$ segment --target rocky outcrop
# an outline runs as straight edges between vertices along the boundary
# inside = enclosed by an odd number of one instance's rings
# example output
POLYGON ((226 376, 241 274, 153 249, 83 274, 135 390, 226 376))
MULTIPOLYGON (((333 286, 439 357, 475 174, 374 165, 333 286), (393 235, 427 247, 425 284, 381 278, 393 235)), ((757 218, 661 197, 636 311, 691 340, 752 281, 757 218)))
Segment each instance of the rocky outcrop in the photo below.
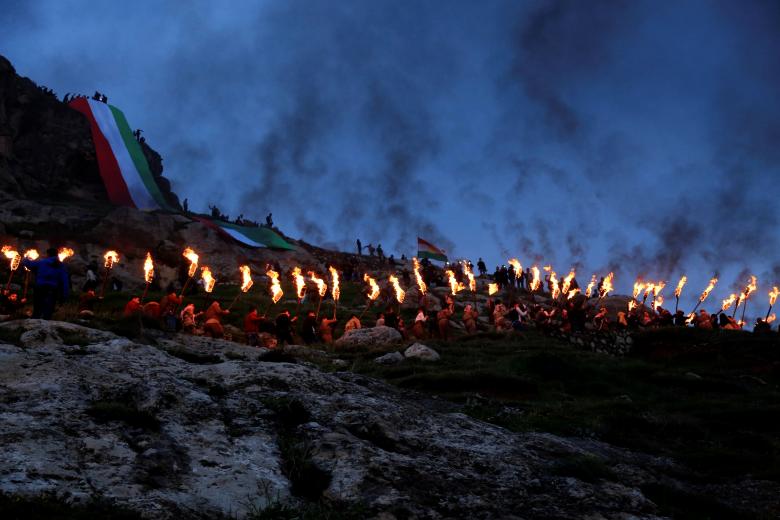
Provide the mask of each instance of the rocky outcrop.
POLYGON ((5 452, 0 459, 0 491, 13 494, 66 493, 75 501, 98 496, 138 510, 150 518, 182 518, 228 514, 243 517, 251 507, 263 507, 270 499, 296 502, 321 499, 365 507, 367 517, 382 512, 400 517, 437 518, 627 518, 658 519, 656 506, 638 489, 658 474, 675 469, 672 462, 627 452, 599 443, 539 434, 516 434, 462 415, 455 407, 405 393, 368 378, 348 373, 324 373, 311 366, 282 362, 265 362, 260 350, 234 345, 227 356, 228 342, 173 336, 162 342, 163 349, 71 324, 34 321, 4 323, 0 330, 0 434, 5 452), (560 470, 562 460, 593 457, 612 468, 602 478, 581 480, 560 470), (220 354, 209 360, 176 355, 193 348, 220 354))
POLYGON ((434 350, 420 343, 415 343, 406 349, 403 354, 405 358, 409 358, 418 359, 426 361, 437 361, 440 359, 440 355, 434 350))
POLYGON ((386 345, 402 341, 402 336, 397 330, 390 327, 382 326, 369 328, 355 329, 348 331, 334 343, 338 347, 363 348, 367 348, 386 345))

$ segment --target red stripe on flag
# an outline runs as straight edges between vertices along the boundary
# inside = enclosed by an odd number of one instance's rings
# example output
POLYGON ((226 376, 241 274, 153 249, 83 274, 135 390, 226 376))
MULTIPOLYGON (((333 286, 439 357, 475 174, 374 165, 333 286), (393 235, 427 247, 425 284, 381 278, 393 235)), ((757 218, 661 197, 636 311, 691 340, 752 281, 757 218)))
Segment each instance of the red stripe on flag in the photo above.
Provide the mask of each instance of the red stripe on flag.
POLYGON ((89 121, 100 173, 110 201, 116 205, 136 207, 131 197, 115 157, 108 142, 101 132, 99 127, 93 116, 87 100, 82 97, 69 102, 70 107, 84 114, 89 121))

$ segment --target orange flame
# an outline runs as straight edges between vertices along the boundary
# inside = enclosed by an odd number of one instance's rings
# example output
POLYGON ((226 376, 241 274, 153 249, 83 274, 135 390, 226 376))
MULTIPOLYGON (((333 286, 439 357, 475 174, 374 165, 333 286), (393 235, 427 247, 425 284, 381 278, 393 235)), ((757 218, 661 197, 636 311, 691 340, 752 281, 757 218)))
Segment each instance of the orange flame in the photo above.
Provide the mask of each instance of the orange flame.
POLYGON ((393 287, 395 292, 398 303, 403 303, 405 296, 405 292, 400 286, 398 278, 394 275, 390 275, 388 279, 390 283, 393 287))
POLYGON ((559 283, 557 279, 557 275, 555 271, 551 271, 550 275, 551 293, 551 299, 557 299, 560 293, 559 283))
POLYGON ((530 287, 532 291, 538 290, 541 284, 540 274, 540 270, 535 266, 531 267, 532 275, 532 279, 530 283, 530 287))
POLYGON ((636 308, 638 304, 636 301, 637 300, 629 300, 628 303, 628 310, 629 312, 636 308))
POLYGON ((469 266, 468 261, 463 261, 463 273, 467 276, 468 280, 469 288, 471 292, 476 292, 476 281, 472 270, 469 266))
POLYGON ((568 294, 567 299, 571 300, 575 295, 581 292, 582 291, 578 288, 574 288, 576 289, 569 290, 567 294, 568 294))
POLYGON ((216 281, 213 277, 209 267, 204 265, 201 269, 201 277, 203 281, 203 285, 204 289, 207 293, 212 293, 216 281))
POLYGON ((188 259, 191 263, 188 272, 188 276, 192 277, 196 274, 199 260, 199 255, 194 252, 189 246, 183 252, 182 256, 188 259))
POLYGON ((371 291, 368 295, 369 300, 373 301, 377 299, 380 293, 380 288, 376 281, 371 277, 367 274, 364 274, 364 281, 368 283, 371 291))
POLYGON ((766 318, 766 323, 771 323, 775 321, 776 319, 776 315, 777 314, 773 313, 771 315, 766 318))
POLYGON ((768 293, 769 295, 769 305, 772 306, 774 305, 777 299, 780 294, 780 289, 776 286, 774 286, 772 290, 768 293))
POLYGON ((305 292, 306 287, 304 278, 301 273, 301 269, 296 266, 292 272, 292 276, 294 284, 296 288, 296 293, 299 300, 303 299, 305 292))
POLYGON ((593 273, 591 280, 587 286, 585 296, 588 298, 590 298, 592 294, 594 288, 597 282, 597 276, 593 273))
MULTIPOLYGON (((568 294, 570 289, 571 283, 574 278, 576 274, 575 270, 571 269, 569 273, 563 280, 561 288, 561 292, 564 294, 568 294)), ((570 295, 569 299, 572 297, 570 295)))
POLYGON ((420 294, 425 295, 427 291, 427 286, 424 281, 421 274, 420 268, 420 264, 417 258, 415 256, 413 259, 413 265, 414 273, 416 281, 420 294))
POLYGON ((493 295, 495 294, 499 291, 497 283, 489 283, 488 287, 488 291, 489 295, 493 295))
POLYGON ((731 307, 737 299, 737 295, 733 292, 729 297, 729 298, 723 300, 722 302, 722 306, 721 311, 725 311, 731 307))
POLYGON ((253 286, 253 281, 251 277, 251 271, 249 265, 241 265, 239 268, 242 276, 242 280, 241 291, 245 293, 253 286))
POLYGON ((718 278, 714 277, 710 280, 709 284, 701 294, 699 300, 699 302, 703 302, 709 295, 718 281, 718 278))
POLYGON ((66 259, 74 255, 74 253, 73 249, 65 247, 59 249, 58 254, 59 261, 62 262, 66 259))
POLYGON ((272 270, 267 270, 266 275, 271 279, 271 285, 270 290, 272 294, 272 300, 274 304, 278 302, 281 298, 283 294, 279 280, 279 275, 276 271, 272 270))
POLYGON ((687 281, 687 276, 683 275, 679 281, 676 287, 675 292, 675 297, 679 298, 681 294, 682 288, 686 285, 687 281))
POLYGON ((454 296, 465 288, 464 284, 457 281, 455 275, 454 271, 448 269, 445 273, 448 278, 448 282, 450 286, 452 295, 454 296))
POLYGON ((522 269, 523 269, 521 264, 517 258, 513 258, 508 260, 508 263, 514 268, 515 274, 515 278, 519 278, 522 274, 522 269))
POLYGON ((633 286, 633 299, 637 299, 639 294, 643 292, 646 286, 644 282, 643 283, 639 277, 635 282, 633 286))
POLYGON ((663 296, 659 295, 658 294, 652 304, 653 310, 657 311, 660 306, 664 303, 664 299, 663 296))
POLYGON ((37 250, 35 249, 29 249, 24 253, 24 257, 31 260, 35 260, 39 258, 39 254, 37 250))
POLYGON ((756 291, 757 287, 757 280, 756 276, 751 275, 751 279, 747 286, 745 287, 744 291, 745 299, 748 299, 752 293, 756 291))
POLYGON ((307 274, 309 274, 311 280, 317 285, 318 293, 320 297, 324 297, 327 292, 327 285, 323 279, 317 277, 313 271, 311 271, 307 274))
POLYGON ((19 267, 21 260, 21 255, 17 251, 13 250, 11 246, 2 246, 1 252, 10 260, 10 267, 11 271, 15 271, 19 267))
POLYGON ((112 250, 108 250, 104 255, 104 261, 105 259, 104 266, 108 269, 112 269, 114 264, 119 262, 119 256, 117 252, 112 250))
POLYGON ((696 316, 695 312, 691 312, 688 316, 686 320, 686 324, 690 324, 694 321, 696 316))
POLYGON ((334 267, 330 266, 329 271, 331 276, 332 286, 331 291, 332 297, 334 301, 338 301, 340 297, 340 291, 339 276, 338 272, 334 267))
POLYGON ((552 268, 551 264, 550 265, 544 266, 543 269, 546 272, 551 272, 552 268))
POLYGON ((146 258, 144 264, 144 278, 146 283, 151 283, 154 277, 154 266, 152 258, 150 252, 147 252, 146 258))
POLYGON ((600 297, 603 298, 607 296, 610 292, 614 290, 613 285, 614 273, 610 272, 604 279, 600 293, 600 297))

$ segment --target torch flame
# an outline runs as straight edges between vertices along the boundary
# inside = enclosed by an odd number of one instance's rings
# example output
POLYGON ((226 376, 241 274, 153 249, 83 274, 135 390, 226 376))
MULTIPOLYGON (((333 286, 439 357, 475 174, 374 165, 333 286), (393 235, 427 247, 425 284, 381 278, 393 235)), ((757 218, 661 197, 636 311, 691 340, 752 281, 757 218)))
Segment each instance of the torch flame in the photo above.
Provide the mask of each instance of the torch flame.
POLYGON ((380 293, 380 288, 376 281, 371 277, 367 274, 364 274, 364 281, 368 283, 371 290, 367 297, 372 301, 377 299, 380 293))
POLYGON ((637 299, 639 294, 645 290, 646 284, 643 282, 638 278, 636 282, 634 283, 633 288, 633 299, 637 299))
POLYGON ((560 290, 556 272, 551 271, 550 275, 551 293, 551 298, 555 299, 560 295, 560 290))
POLYGON ((396 297, 398 303, 403 303, 405 296, 405 292, 400 286, 398 278, 393 275, 389 275, 389 281, 393 287, 395 291, 396 297))
POLYGON ((628 310, 629 312, 636 308, 638 304, 637 304, 636 300, 629 300, 628 303, 628 310))
POLYGON ((546 272, 551 272, 552 268, 551 264, 550 265, 544 266, 543 269, 546 272))
POLYGON ((718 281, 718 278, 714 277, 710 280, 709 284, 701 294, 699 300, 701 302, 703 302, 709 295, 718 281))
POLYGON ((515 277, 519 279, 522 274, 522 269, 523 269, 521 264, 517 258, 513 258, 508 260, 508 262, 514 269, 515 273, 515 277))
POLYGON ((318 278, 314 272, 310 270, 309 275, 311 280, 317 285, 318 293, 320 297, 324 297, 327 292, 327 286, 324 280, 320 278, 318 278))
POLYGON ((538 290, 541 284, 540 274, 540 270, 535 266, 531 267, 532 273, 532 279, 530 283, 530 287, 532 291, 538 290))
POLYGON ((723 300, 722 302, 722 306, 721 311, 725 311, 731 307, 737 299, 737 295, 733 292, 729 297, 729 298, 723 300))
POLYGON ((329 271, 331 275, 332 286, 331 290, 334 301, 338 301, 340 297, 339 275, 337 271, 334 267, 330 266, 329 271))
POLYGON ((586 289, 586 293, 585 294, 587 298, 590 298, 592 294, 594 288, 597 282, 597 276, 593 273, 591 280, 588 285, 586 289))
POLYGON ((757 280, 756 276, 751 275, 751 280, 745 288, 744 291, 745 299, 748 299, 753 292, 756 291, 757 287, 757 280))
POLYGON ((31 260, 35 260, 39 258, 39 254, 37 250, 35 249, 29 249, 24 253, 24 257, 31 260))
POLYGON ((74 252, 71 248, 64 247, 59 249, 58 253, 58 257, 61 263, 62 262, 69 257, 73 256, 74 252))
POLYGON ((191 263, 188 272, 188 276, 192 277, 196 274, 198 265, 199 255, 194 252, 189 246, 183 252, 183 256, 188 259, 191 263))
POLYGON ((472 270, 469 266, 468 261, 463 261, 463 273, 467 276, 468 280, 469 288, 471 292, 476 292, 476 281, 472 270))
POLYGON ((571 300, 575 295, 581 292, 582 291, 578 288, 574 288, 576 289, 569 290, 567 294, 568 294, 567 299, 571 300))
POLYGON ((253 286, 253 281, 251 277, 251 271, 249 265, 242 265, 238 268, 241 270, 242 280, 241 291, 245 293, 253 286))
POLYGON ((146 283, 151 283, 154 277, 154 266, 152 258, 150 252, 147 252, 146 258, 144 264, 144 278, 146 283))
POLYGON ((652 304, 653 310, 657 311, 660 306, 664 303, 664 299, 663 296, 659 295, 655 298, 655 300, 652 304))
POLYGON ((104 255, 104 259, 105 261, 104 266, 108 269, 112 269, 114 264, 119 262, 119 256, 117 252, 112 250, 108 250, 104 255))
POLYGON ((561 292, 564 294, 568 294, 570 289, 571 283, 574 278, 576 274, 575 270, 571 269, 569 273, 563 280, 561 288, 561 292))
POLYGON ((10 267, 11 271, 15 271, 19 267, 21 260, 21 255, 15 250, 13 250, 11 246, 2 246, 2 252, 10 261, 10 267))
POLYGON ((448 282, 450 286, 452 295, 454 296, 465 288, 464 284, 457 281, 455 275, 454 271, 448 269, 445 273, 448 278, 448 282))
POLYGON ((274 304, 278 302, 282 298, 283 294, 279 280, 279 275, 276 271, 272 270, 267 270, 266 274, 271 280, 271 285, 270 289, 272 294, 272 300, 274 304))
POLYGON ((613 284, 612 284, 614 277, 614 273, 610 272, 604 279, 600 293, 600 297, 603 298, 607 296, 609 292, 613 291, 613 284))
POLYGON ((687 282, 687 276, 683 275, 679 281, 677 285, 674 293, 676 298, 680 298, 681 292, 683 288, 687 282))
POLYGON ((771 315, 766 318, 766 323, 771 323, 775 321, 776 319, 776 315, 777 314, 773 313, 771 315))
POLYGON ((299 300, 303 299, 305 292, 305 280, 301 273, 301 269, 296 266, 292 272, 292 276, 294 284, 296 288, 296 293, 299 300))
POLYGON ((417 258, 415 256, 413 259, 413 268, 416 281, 420 294, 425 295, 427 291, 427 286, 424 281, 421 274, 420 269, 420 264, 417 258))
POLYGON ((496 283, 489 283, 488 287, 488 291, 489 295, 493 295, 497 293, 499 289, 498 288, 498 284, 496 283))
POLYGON ((213 277, 211 272, 208 266, 203 266, 201 269, 201 277, 203 281, 204 290, 208 293, 212 293, 216 281, 213 277))
POLYGON ((774 305, 777 299, 777 298, 780 294, 780 289, 776 286, 774 286, 772 290, 768 293, 769 295, 769 305, 772 306, 774 305))

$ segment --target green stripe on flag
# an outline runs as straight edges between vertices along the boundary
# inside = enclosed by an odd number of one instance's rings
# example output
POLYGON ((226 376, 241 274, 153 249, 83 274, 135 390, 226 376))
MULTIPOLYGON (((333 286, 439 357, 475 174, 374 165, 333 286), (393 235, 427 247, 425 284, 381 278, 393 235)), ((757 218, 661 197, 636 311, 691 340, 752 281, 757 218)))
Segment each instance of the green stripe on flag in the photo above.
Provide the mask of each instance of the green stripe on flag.
POLYGON ((122 111, 111 105, 109 107, 113 115, 123 140, 137 170, 141 179, 149 192, 161 208, 169 210, 171 209, 164 197, 152 174, 147 161, 139 144, 136 140, 122 111))
POLYGON ((432 252, 419 250, 418 253, 418 257, 423 258, 427 258, 431 260, 446 262, 448 259, 447 255, 432 252))
POLYGON ((233 230, 245 236, 255 242, 261 243, 270 248, 285 250, 295 250, 295 247, 289 243, 280 235, 268 227, 249 227, 213 220, 212 222, 220 227, 233 230))

